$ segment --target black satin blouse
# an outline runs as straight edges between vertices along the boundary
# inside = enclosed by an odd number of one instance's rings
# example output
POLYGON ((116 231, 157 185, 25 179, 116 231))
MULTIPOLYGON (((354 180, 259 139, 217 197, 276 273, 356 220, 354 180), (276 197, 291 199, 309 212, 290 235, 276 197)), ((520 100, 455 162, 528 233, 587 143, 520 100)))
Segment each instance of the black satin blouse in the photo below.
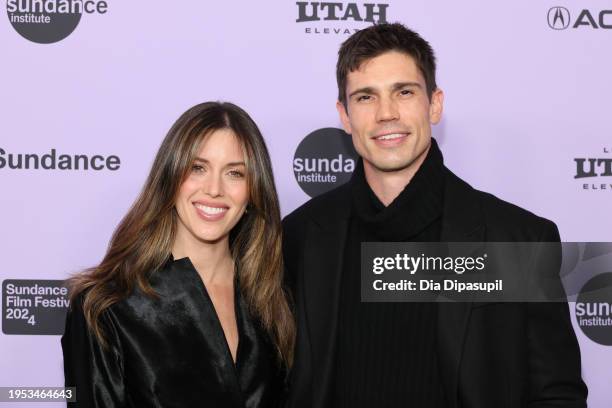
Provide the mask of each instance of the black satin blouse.
POLYGON ((249 315, 247 306, 236 288, 235 306, 239 340, 235 365, 212 302, 200 277, 188 258, 175 260, 171 258, 162 269, 152 274, 150 282, 160 297, 154 300, 137 290, 126 299, 112 306, 104 313, 102 321, 109 347, 103 348, 88 329, 82 312, 81 297, 73 303, 67 317, 65 332, 61 340, 64 356, 65 386, 76 386, 77 402, 67 406, 94 408, 136 407, 141 408, 202 407, 263 408, 280 406, 284 387, 284 370, 280 366, 272 343, 257 321, 249 315))

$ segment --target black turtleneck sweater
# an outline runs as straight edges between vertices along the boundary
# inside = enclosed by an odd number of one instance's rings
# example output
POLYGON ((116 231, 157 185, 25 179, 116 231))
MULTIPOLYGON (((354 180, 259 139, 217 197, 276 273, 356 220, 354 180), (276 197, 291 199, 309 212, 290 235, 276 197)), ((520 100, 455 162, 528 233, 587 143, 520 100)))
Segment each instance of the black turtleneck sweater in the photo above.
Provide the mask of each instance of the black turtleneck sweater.
POLYGON ((437 308, 435 303, 360 303, 360 244, 366 241, 392 242, 396 241, 435 242, 440 240, 444 179, 442 155, 434 139, 425 160, 411 181, 394 201, 386 208, 378 199, 365 180, 363 165, 360 161, 351 180, 352 208, 345 250, 340 301, 333 408, 394 407, 438 408, 446 406, 438 371, 436 349, 436 328, 437 308))

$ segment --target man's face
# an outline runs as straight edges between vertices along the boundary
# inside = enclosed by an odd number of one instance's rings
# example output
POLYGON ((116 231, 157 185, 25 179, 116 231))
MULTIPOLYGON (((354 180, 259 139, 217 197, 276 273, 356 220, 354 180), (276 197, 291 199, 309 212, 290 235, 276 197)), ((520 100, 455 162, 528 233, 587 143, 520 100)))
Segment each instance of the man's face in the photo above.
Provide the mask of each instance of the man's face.
POLYGON ((348 73, 346 86, 347 108, 338 101, 337 106, 345 131, 351 135, 356 150, 363 159, 367 175, 404 171, 413 175, 424 160, 431 141, 431 125, 439 122, 442 113, 443 95, 441 90, 435 90, 430 101, 427 95, 424 78, 411 56, 395 51, 391 51, 366 61, 356 70, 348 73))

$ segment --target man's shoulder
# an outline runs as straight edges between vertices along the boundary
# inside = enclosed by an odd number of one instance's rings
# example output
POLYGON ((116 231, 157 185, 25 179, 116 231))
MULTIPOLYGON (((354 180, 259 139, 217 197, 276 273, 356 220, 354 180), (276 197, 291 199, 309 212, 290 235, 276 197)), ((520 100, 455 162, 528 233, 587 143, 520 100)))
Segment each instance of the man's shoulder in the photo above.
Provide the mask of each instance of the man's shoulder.
POLYGON ((328 217, 332 219, 339 215, 345 215, 349 212, 350 198, 350 189, 349 182, 309 200, 284 217, 283 221, 283 225, 285 229, 298 227, 314 220, 328 217))
MULTIPOLYGON (((476 204, 480 207, 481 216, 488 232, 488 240, 529 241, 548 239, 558 240, 558 231, 556 225, 551 221, 517 205, 501 199, 490 193, 476 189, 447 169, 448 173, 446 181, 447 187, 446 191, 451 193, 452 197, 446 196, 445 200, 452 200, 444 205, 448 207, 476 204), (454 201, 458 199, 466 202, 462 204, 454 201)), ((350 210, 350 182, 313 198, 294 210, 283 219, 283 226, 286 233, 300 236, 303 228, 311 222, 328 223, 347 216, 350 210)))
POLYGON ((558 232, 557 227, 554 222, 517 205, 502 199, 488 192, 473 189, 473 193, 478 197, 488 233, 488 240, 531 241, 546 239, 552 239, 557 240, 558 232))

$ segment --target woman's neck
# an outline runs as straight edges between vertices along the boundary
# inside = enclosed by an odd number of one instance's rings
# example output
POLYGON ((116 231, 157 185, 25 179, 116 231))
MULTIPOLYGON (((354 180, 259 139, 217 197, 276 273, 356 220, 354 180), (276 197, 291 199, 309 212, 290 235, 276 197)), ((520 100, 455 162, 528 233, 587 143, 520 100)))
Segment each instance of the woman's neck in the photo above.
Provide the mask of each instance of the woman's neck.
POLYGON ((234 264, 229 245, 229 238, 227 237, 215 242, 207 242, 201 241, 193 237, 186 237, 185 234, 178 233, 172 249, 172 254, 175 259, 188 257, 205 283, 218 284, 222 284, 232 282, 234 278, 234 264))

